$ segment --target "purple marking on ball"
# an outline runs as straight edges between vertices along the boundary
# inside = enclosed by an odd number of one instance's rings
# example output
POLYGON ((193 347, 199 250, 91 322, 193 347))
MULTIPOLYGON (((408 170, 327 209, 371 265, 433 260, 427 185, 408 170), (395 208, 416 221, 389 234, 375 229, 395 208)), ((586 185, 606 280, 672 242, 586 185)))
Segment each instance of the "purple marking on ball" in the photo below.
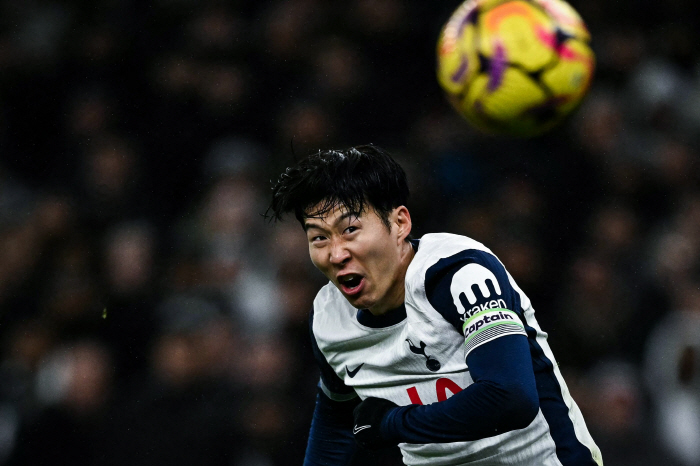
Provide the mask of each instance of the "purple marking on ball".
POLYGON ((453 75, 451 76, 451 80, 455 83, 460 83, 464 77, 466 73, 468 67, 468 63, 466 57, 462 56, 461 59, 460 65, 453 75))
POLYGON ((496 46, 494 55, 490 60, 488 89, 489 93, 495 91, 501 84, 503 79, 503 75, 507 65, 505 50, 499 42, 496 46))

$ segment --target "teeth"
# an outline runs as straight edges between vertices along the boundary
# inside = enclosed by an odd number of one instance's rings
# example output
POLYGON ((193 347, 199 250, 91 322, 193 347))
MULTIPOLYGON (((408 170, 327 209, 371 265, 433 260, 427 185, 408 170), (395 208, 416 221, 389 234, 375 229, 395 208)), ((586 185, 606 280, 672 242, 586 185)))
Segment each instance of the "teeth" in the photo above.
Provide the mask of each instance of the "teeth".
POLYGON ((349 275, 347 275, 340 278, 339 281, 344 284, 360 278, 360 277, 353 274, 349 275))

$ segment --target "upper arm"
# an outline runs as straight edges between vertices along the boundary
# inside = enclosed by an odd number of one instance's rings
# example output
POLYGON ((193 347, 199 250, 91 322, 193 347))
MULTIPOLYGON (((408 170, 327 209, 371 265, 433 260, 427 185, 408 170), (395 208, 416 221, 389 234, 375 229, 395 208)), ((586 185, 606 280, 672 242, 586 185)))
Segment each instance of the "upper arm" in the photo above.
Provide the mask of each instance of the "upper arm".
POLYGON ((469 249, 449 257, 441 259, 426 271, 425 289, 428 300, 434 308, 465 337, 465 359, 476 348, 488 342, 507 335, 527 335, 524 328, 519 294, 511 284, 506 270, 494 255, 484 251, 469 249))
POLYGON ((520 296, 514 288, 504 267, 496 257, 488 252, 476 250, 465 250, 455 255, 440 260, 426 272, 426 294, 433 307, 464 336, 465 359, 474 382, 489 387, 488 392, 497 397, 501 398, 497 405, 502 408, 505 416, 516 415, 528 424, 536 413, 539 403, 530 350, 521 307, 520 296))

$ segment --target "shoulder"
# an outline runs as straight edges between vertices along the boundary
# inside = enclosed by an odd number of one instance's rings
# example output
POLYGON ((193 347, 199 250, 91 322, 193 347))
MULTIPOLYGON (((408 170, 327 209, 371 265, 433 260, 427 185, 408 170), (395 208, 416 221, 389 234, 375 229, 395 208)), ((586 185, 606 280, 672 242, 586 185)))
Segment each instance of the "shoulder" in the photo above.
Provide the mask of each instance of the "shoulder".
POLYGON ((443 269, 466 253, 470 253, 474 256, 485 255, 495 258, 492 252, 481 243, 468 237, 446 233, 425 234, 420 240, 418 249, 412 262, 407 272, 407 282, 411 284, 424 283, 431 273, 436 271, 435 266, 438 265, 438 269, 443 269))
POLYGON ((339 290, 330 282, 319 290, 313 302, 313 312, 311 330, 318 343, 322 349, 328 344, 337 340, 342 340, 342 336, 346 336, 356 330, 356 326, 354 322, 357 311, 343 296, 339 290))
POLYGON ((434 233, 424 235, 420 240, 418 250, 416 254, 417 259, 427 262, 452 255, 463 250, 473 249, 485 251, 490 253, 489 249, 481 243, 471 238, 464 236, 448 233, 434 233))
POLYGON ((335 401, 346 401, 357 397, 354 390, 346 385, 333 369, 328 360, 324 350, 328 344, 328 336, 333 334, 333 322, 328 319, 333 316, 333 312, 326 312, 334 303, 333 285, 329 283, 320 290, 314 301, 314 305, 309 317, 311 346, 315 358, 321 373, 321 379, 319 387, 327 397, 335 401))
POLYGON ((519 313, 521 306, 521 301, 510 276, 503 265, 493 252, 477 241, 467 237, 451 234, 441 233, 427 235, 422 238, 414 260, 416 264, 407 280, 413 288, 420 292, 435 310, 457 327, 472 315, 490 309, 507 309, 519 313))
POLYGON ((342 295, 336 287, 330 282, 329 282, 321 288, 316 295, 313 302, 314 310, 315 314, 321 313, 330 306, 335 305, 339 298, 342 298, 342 295))
POLYGON ((338 310, 347 307, 348 304, 338 289, 330 282, 321 288, 314 299, 313 306, 314 321, 324 321, 338 316, 339 314, 338 310))

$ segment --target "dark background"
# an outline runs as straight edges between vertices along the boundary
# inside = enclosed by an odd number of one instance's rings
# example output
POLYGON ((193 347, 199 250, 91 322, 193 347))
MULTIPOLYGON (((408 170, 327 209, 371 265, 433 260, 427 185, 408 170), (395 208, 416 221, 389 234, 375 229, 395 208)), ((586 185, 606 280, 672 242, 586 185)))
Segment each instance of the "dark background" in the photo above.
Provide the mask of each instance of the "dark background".
MULTIPOLYGON (((394 153, 409 173, 415 236, 439 230, 465 234, 483 242, 499 256, 529 297, 607 465, 700 465, 700 196, 699 192, 700 78, 697 4, 688 0, 659 2, 590 0, 573 3, 589 25, 598 62, 592 90, 580 109, 553 133, 527 141, 476 134, 447 104, 433 76, 438 31, 458 2, 382 0, 196 1, 87 1, 1 0, 0 11, 0 465, 194 465, 267 466, 301 464, 319 375, 309 349, 307 318, 313 296, 324 280, 309 262, 303 232, 294 220, 271 225, 261 217, 269 200, 270 182, 289 164, 313 150, 374 142, 394 153)), ((357 464, 400 464, 396 450, 357 456, 357 464)))

